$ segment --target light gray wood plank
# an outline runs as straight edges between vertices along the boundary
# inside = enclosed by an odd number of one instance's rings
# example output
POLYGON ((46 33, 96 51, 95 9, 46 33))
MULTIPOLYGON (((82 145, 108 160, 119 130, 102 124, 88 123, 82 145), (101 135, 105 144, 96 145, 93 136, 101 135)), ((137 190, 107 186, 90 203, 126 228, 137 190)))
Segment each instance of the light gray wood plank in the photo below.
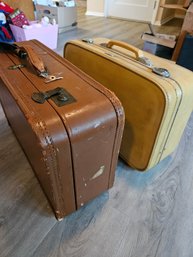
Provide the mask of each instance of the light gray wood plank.
POLYGON ((2 108, 0 108, 0 188, 0 257, 10 257, 30 256, 56 222, 51 209, 45 196, 42 191, 38 182, 23 152, 6 121, 2 108))
POLYGON ((128 222, 126 216, 115 209, 110 207, 108 204, 109 197, 107 192, 85 206, 75 213, 66 218, 66 219, 58 224, 56 224, 52 231, 48 235, 34 254, 33 256, 55 256, 60 257, 64 256, 66 257, 71 256, 75 257, 84 256, 86 257, 93 256, 110 257, 114 255, 117 251, 125 233, 126 225, 128 222), (111 247, 109 249, 109 242, 111 243, 111 247))
POLYGON ((38 256, 58 257, 65 256, 75 257, 82 256, 94 256, 133 257, 151 256, 180 257, 192 257, 193 249, 191 241, 193 233, 193 204, 192 200, 193 190, 193 168, 192 155, 193 139, 192 135, 193 129, 193 115, 190 121, 179 146, 173 154, 147 173, 140 173, 129 168, 120 160, 117 170, 115 184, 113 188, 87 205, 82 209, 66 218, 63 222, 56 224, 35 252, 33 257, 38 256))
MULTIPOLYGON (((82 8, 78 8, 78 26, 71 30, 64 33, 59 34, 58 41, 58 46, 56 52, 62 55, 63 53, 63 49, 64 45, 67 41, 72 39, 83 38, 90 37, 88 38, 99 37, 104 37, 111 38, 124 41, 128 43, 132 44, 140 48, 144 47, 143 46, 144 42, 141 38, 141 35, 145 32, 150 32, 149 27, 147 23, 143 23, 131 21, 117 19, 100 17, 92 16, 85 16, 86 9, 82 8)), ((153 26, 155 33, 161 33, 178 35, 181 26, 183 21, 180 19, 175 19, 162 26, 153 26)))
MULTIPOLYGON (((128 192, 125 191, 125 198, 129 199, 128 194, 133 193, 130 201, 132 204, 132 210, 124 205, 123 195, 116 203, 116 208, 127 215, 132 221, 127 227, 127 231, 118 252, 115 256, 127 257, 134 256, 147 256, 184 257, 186 256, 191 257, 193 253, 192 241, 193 227, 193 203, 192 201, 193 191, 192 187, 193 183, 193 157, 192 152, 193 142, 192 138, 193 120, 193 115, 191 119, 178 148, 173 156, 173 159, 168 168, 164 171, 160 166, 160 172, 154 178, 147 181, 144 186, 140 186, 141 183, 137 183, 137 187, 135 187, 135 182, 137 182, 137 178, 133 181, 134 183, 129 182, 128 192), (140 189, 142 190, 140 194, 140 189)), ((124 167, 121 172, 129 172, 128 168, 124 167)), ((124 194, 124 187, 122 186, 121 193, 124 194)))

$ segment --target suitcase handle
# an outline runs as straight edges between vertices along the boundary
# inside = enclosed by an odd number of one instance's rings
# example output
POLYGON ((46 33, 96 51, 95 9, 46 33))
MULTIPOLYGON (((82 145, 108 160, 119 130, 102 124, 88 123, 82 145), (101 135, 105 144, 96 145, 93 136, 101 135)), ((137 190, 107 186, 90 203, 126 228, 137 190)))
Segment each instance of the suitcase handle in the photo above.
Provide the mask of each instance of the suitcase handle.
POLYGON ((118 46, 128 50, 134 53, 135 55, 136 60, 137 60, 144 57, 143 55, 143 51, 142 51, 139 49, 129 44, 119 41, 115 40, 112 40, 108 42, 106 46, 109 48, 112 48, 114 46, 118 46))
POLYGON ((44 75, 44 78, 47 74, 48 76, 48 73, 41 58, 36 54, 31 46, 27 45, 23 46, 19 46, 19 44, 15 43, 14 44, 10 43, 8 43, 0 42, 0 48, 1 48, 6 51, 11 52, 20 57, 18 58, 24 59, 28 58, 29 61, 31 65, 35 68, 39 75, 44 75))
POLYGON ((37 71, 37 72, 41 74, 46 73, 47 73, 47 71, 44 64, 42 59, 37 55, 32 47, 28 45, 24 45, 26 46, 19 47, 21 51, 26 52, 28 57, 29 61, 32 65, 37 71))

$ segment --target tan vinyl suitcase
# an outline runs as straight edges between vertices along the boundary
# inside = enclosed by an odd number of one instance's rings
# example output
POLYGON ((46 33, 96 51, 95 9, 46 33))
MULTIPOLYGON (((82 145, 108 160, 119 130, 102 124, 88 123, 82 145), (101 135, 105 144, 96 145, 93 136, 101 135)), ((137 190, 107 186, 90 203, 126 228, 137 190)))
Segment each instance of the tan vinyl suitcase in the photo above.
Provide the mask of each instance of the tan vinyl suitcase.
POLYGON ((0 68, 0 100, 9 123, 29 160, 49 200, 57 218, 60 219, 76 210, 106 190, 113 186, 115 172, 117 163, 124 123, 124 113, 122 105, 116 96, 110 91, 79 70, 66 60, 36 40, 18 43, 19 47, 12 49, 8 44, 6 50, 0 52, 1 63, 0 68), (17 54, 25 59, 20 58, 12 52, 17 54))
POLYGON ((64 57, 95 79, 114 92, 121 101, 125 110, 126 121, 120 153, 120 155, 130 166, 140 170, 148 170, 174 151, 179 142, 181 136, 191 113, 193 108, 193 73, 185 68, 179 66, 172 62, 162 58, 149 54, 123 42, 102 38, 91 39, 75 40, 67 42, 64 48, 64 57))

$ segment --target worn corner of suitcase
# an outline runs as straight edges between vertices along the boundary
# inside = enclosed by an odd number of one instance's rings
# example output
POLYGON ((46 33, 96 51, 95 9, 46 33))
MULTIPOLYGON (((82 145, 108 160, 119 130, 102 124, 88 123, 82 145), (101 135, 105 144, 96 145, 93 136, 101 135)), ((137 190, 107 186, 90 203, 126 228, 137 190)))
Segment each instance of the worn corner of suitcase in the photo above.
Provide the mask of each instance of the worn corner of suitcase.
POLYGON ((59 211, 55 211, 55 216, 58 222, 59 220, 59 222, 62 221, 64 218, 65 215, 67 215, 59 211))

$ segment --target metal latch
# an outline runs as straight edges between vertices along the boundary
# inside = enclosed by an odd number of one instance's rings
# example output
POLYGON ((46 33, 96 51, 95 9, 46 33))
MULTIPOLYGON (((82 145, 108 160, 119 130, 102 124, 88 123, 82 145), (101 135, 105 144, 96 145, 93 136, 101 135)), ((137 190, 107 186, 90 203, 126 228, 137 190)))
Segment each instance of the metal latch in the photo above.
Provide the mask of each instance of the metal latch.
POLYGON ((68 104, 76 101, 74 97, 70 94, 63 88, 59 87, 55 88, 55 89, 43 92, 34 92, 31 97, 36 102, 40 104, 43 104, 46 100, 50 99, 53 100, 56 105, 60 107, 66 104, 68 104))
POLYGON ((153 66, 152 71, 158 75, 162 76, 166 78, 170 78, 171 76, 168 70, 164 68, 154 67, 153 66))
POLYGON ((136 60, 138 61, 146 66, 146 67, 151 68, 153 67, 153 62, 152 64, 151 60, 146 57, 140 57, 136 60))
POLYGON ((82 41, 87 43, 92 44, 94 43, 94 40, 91 38, 83 38, 82 41))

